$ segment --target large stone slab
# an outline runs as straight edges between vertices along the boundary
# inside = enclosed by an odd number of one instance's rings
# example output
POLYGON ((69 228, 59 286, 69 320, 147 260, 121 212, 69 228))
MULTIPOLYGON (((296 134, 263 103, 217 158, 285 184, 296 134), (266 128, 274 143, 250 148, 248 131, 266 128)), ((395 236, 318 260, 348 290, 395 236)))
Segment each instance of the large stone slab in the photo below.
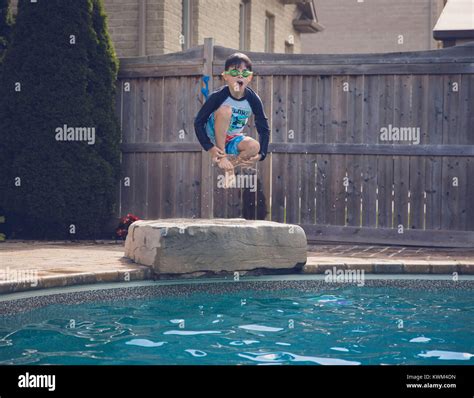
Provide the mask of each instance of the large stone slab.
POLYGON ((307 256, 307 242, 304 230, 298 226, 266 221, 257 221, 241 219, 162 219, 158 220, 142 220, 134 222, 129 228, 125 246, 125 256, 140 264, 152 267, 156 274, 176 274, 200 272, 245 271, 259 268, 278 269, 289 269, 305 264, 307 256))

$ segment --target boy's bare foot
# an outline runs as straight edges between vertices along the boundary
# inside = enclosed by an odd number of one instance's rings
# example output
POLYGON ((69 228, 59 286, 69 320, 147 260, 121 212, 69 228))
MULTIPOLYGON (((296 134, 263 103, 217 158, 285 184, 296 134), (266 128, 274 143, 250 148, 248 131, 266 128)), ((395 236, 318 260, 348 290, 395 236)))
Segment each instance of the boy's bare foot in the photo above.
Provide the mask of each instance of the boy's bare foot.
POLYGON ((228 171, 232 171, 234 170, 234 166, 230 160, 225 157, 221 159, 220 159, 218 163, 218 167, 224 170, 228 171))
POLYGON ((239 166, 245 161, 239 156, 233 156, 229 158, 229 160, 232 164, 235 167, 239 166))
POLYGON ((240 156, 234 157, 234 158, 230 160, 234 167, 240 166, 244 168, 256 169, 255 168, 256 162, 260 159, 260 155, 258 154, 248 159, 241 158, 240 156))

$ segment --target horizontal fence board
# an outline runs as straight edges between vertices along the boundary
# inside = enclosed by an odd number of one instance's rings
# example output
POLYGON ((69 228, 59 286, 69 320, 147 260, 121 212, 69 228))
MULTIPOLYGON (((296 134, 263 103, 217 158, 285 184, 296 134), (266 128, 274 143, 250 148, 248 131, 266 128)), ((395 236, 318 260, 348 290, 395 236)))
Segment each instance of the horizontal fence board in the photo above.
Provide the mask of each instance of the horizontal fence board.
MULTIPOLYGON (((355 65, 342 65, 338 64, 330 65, 317 65, 313 64, 305 65, 265 64, 259 65, 254 63, 253 68, 256 75, 265 76, 271 75, 278 76, 290 76, 297 75, 301 76, 318 75, 330 75, 334 76, 343 75, 405 75, 428 74, 435 75, 470 74, 474 73, 474 63, 470 63, 460 64, 456 63, 434 64, 377 64, 355 65)), ((214 64, 213 73, 218 74, 224 70, 224 63, 218 65, 214 64)))
POLYGON ((194 63, 192 64, 172 64, 163 66, 145 65, 141 65, 125 66, 120 69, 119 78, 123 80, 135 78, 168 77, 195 76, 202 76, 202 63, 194 63))
POLYGON ((425 230, 413 230, 405 229, 403 234, 398 234, 397 229, 381 228, 374 228, 366 227, 362 228, 325 225, 318 225, 300 224, 305 231, 309 242, 326 242, 365 243, 369 242, 375 244, 418 246, 453 247, 461 247, 472 248, 474 245, 474 231, 460 231, 438 230, 433 231, 425 230))
POLYGON ((275 153, 323 154, 380 155, 434 156, 474 156, 474 145, 406 145, 398 144, 394 145, 386 144, 312 144, 275 143, 269 144, 269 151, 275 153))
POLYGON ((122 152, 128 153, 133 152, 150 152, 154 153, 169 152, 201 152, 202 148, 199 143, 187 142, 170 142, 168 143, 133 143, 121 144, 122 152))

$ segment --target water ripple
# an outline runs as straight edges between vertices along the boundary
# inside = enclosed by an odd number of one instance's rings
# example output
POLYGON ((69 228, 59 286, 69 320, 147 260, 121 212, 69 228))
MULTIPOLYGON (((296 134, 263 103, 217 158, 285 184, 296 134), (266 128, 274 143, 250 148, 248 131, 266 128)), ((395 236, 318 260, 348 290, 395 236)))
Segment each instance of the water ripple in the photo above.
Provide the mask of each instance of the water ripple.
POLYGON ((474 358, 474 354, 459 352, 448 351, 438 350, 433 350, 431 351, 427 351, 426 353, 418 354, 418 356, 426 358, 436 357, 440 360, 470 360, 473 356, 474 358))
POLYGON ((189 349, 184 350, 192 355, 192 356, 197 357, 203 357, 207 356, 207 353, 203 351, 199 350, 189 349))
POLYGON ((322 365, 359 365, 362 363, 355 361, 351 361, 334 358, 328 358, 308 356, 302 356, 287 352, 268 352, 260 353, 248 352, 246 353, 239 353, 238 355, 243 358, 258 362, 274 362, 278 363, 293 362, 310 362, 322 365))
POLYGON ((243 325, 239 326, 239 328, 247 330, 255 331, 268 332, 276 332, 284 330, 282 329, 284 328, 271 327, 265 326, 263 325, 252 324, 248 325, 243 325))
POLYGON ((159 347, 167 343, 165 342, 154 342, 150 340, 146 339, 133 339, 131 340, 126 342, 125 344, 130 345, 132 345, 144 347, 159 347))
POLYGON ((171 330, 163 333, 163 334, 168 335, 179 335, 186 336, 195 335, 214 334, 219 334, 222 332, 220 331, 194 331, 176 330, 171 330))

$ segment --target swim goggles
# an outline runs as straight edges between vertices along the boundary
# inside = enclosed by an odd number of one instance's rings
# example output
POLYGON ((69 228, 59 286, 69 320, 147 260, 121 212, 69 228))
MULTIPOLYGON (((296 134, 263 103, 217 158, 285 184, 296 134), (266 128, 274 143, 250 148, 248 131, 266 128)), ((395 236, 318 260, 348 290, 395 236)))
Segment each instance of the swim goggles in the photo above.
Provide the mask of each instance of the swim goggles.
POLYGON ((252 75, 253 73, 253 72, 246 69, 244 69, 241 73, 240 71, 236 69, 231 69, 233 70, 225 71, 224 74, 232 75, 230 76, 235 77, 241 76, 245 78, 246 78, 252 75))

